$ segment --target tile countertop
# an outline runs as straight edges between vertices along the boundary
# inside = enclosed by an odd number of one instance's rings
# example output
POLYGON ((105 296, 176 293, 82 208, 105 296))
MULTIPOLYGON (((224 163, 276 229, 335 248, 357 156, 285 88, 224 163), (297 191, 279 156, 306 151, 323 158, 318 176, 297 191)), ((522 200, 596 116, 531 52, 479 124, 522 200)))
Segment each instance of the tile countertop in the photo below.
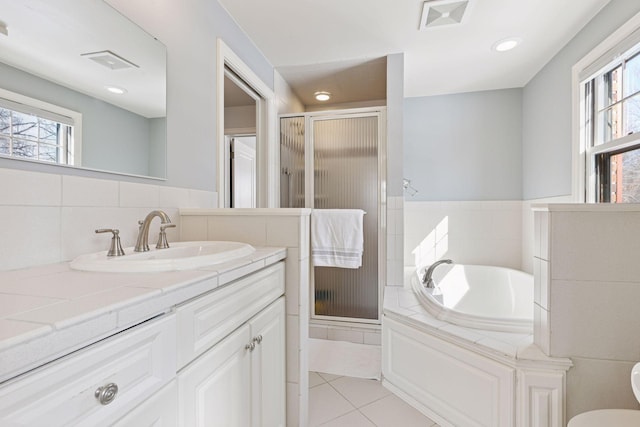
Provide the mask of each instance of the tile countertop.
POLYGON ((0 383, 36 367, 149 319, 171 310, 174 306, 286 258, 286 249, 261 247, 250 255, 236 260, 194 270, 175 271, 159 273, 98 273, 72 270, 67 263, 54 264, 18 270, 0 272, 0 383))

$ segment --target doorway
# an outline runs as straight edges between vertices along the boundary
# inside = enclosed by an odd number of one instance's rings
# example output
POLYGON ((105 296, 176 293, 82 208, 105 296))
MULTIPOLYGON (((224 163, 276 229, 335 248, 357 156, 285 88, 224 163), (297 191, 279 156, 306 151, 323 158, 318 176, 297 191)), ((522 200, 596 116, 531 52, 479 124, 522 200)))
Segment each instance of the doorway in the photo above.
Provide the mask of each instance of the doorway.
MULTIPOLYGON (((218 38, 217 79, 217 179, 218 207, 235 208, 233 201, 233 164, 231 143, 236 137, 255 137, 253 161, 246 150, 242 150, 241 164, 236 165, 236 172, 240 169, 243 175, 236 178, 236 188, 239 181, 246 182, 251 179, 253 195, 243 194, 242 207, 249 201, 250 207, 278 207, 278 146, 276 138, 276 111, 275 96, 273 92, 222 40, 218 38)), ((247 145, 246 139, 242 144, 247 145)))
POLYGON ((256 135, 227 135, 226 139, 228 143, 230 154, 229 158, 230 166, 230 204, 229 208, 256 208, 256 135))

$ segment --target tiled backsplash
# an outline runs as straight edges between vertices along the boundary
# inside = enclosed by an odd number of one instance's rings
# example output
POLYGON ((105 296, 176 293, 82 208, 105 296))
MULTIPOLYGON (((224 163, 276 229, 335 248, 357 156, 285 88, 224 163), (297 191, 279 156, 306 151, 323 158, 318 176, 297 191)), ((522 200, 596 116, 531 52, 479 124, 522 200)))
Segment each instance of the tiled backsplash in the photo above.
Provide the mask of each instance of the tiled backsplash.
MULTIPOLYGON (((138 228, 137 221, 144 218, 150 210, 162 208, 179 227, 178 208, 216 208, 217 194, 212 192, 154 185, 7 169, 0 169, 0 221, 2 225, 0 252, 0 271, 70 260, 83 253, 105 250, 109 248, 109 234, 95 234, 94 230, 98 228, 119 228, 123 247, 134 246, 138 228)), ((167 229, 168 241, 177 240, 179 233, 177 229, 167 229)), ((155 241, 159 220, 154 220, 150 235, 150 242, 155 241)))
POLYGON ((523 217, 523 201, 471 201, 467 202, 404 202, 404 262, 405 266, 427 265, 439 259, 446 258, 453 259, 455 263, 492 265, 521 269, 522 265, 523 217))

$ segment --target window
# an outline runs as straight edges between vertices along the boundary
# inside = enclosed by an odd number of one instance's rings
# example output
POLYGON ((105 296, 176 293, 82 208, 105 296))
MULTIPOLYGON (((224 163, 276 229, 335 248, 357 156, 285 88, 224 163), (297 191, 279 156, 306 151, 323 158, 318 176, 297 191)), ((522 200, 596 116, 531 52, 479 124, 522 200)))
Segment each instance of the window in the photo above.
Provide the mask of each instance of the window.
POLYGON ((21 159, 32 160, 65 165, 73 165, 77 163, 74 156, 75 148, 75 130, 76 121, 80 120, 80 115, 65 109, 6 91, 2 91, 0 99, 0 155, 21 159), (59 112, 72 114, 59 114, 59 112))
POLYGON ((585 149, 588 200, 596 202, 615 203, 640 203, 640 43, 636 43, 602 67, 603 57, 587 68, 600 67, 596 72, 591 72, 589 76, 581 81, 582 113, 581 111, 583 145, 585 149))

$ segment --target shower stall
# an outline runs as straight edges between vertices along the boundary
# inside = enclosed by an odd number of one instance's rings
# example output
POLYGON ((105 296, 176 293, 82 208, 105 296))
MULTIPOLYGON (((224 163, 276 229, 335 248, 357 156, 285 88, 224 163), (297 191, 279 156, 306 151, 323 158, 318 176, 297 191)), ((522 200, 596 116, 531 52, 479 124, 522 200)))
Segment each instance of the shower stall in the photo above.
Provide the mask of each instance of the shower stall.
POLYGON ((385 276, 386 243, 385 234, 385 189, 386 175, 385 152, 385 112, 383 108, 371 109, 344 110, 284 116, 280 117, 280 207, 328 209, 361 209, 365 211, 364 222, 364 249, 361 268, 347 269, 328 267, 314 267, 311 282, 311 319, 332 320, 365 323, 379 323, 381 292, 381 281, 385 276))

